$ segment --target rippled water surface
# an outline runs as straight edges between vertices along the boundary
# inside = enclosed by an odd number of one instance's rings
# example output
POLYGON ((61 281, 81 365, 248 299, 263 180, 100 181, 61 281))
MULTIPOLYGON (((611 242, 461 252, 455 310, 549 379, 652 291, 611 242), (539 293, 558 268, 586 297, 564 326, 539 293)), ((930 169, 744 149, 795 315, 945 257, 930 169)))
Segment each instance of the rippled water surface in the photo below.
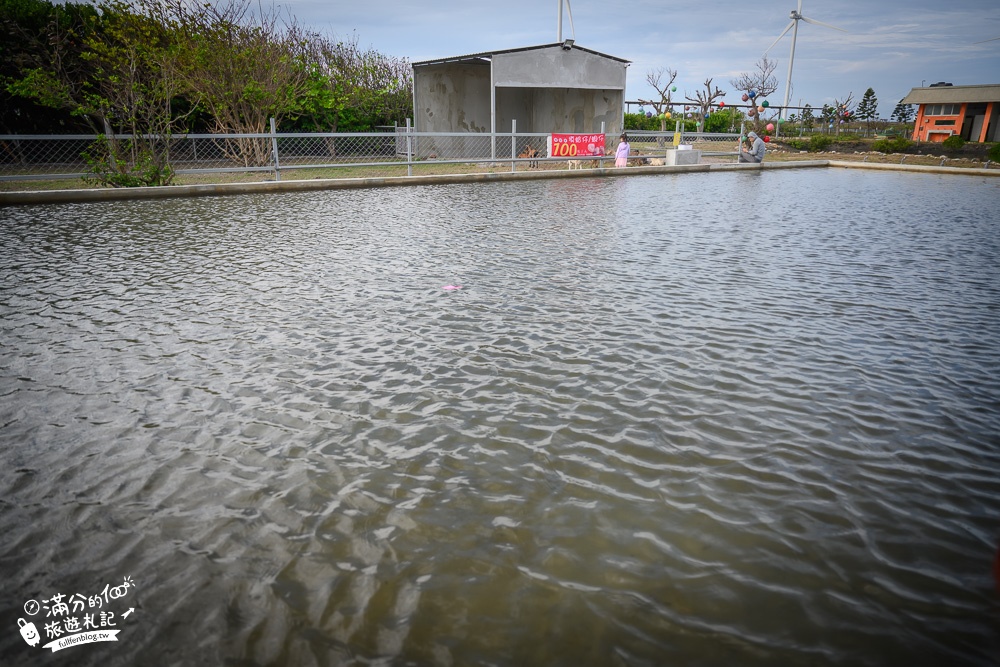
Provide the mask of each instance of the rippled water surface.
MULTIPOLYGON (((989 665, 1000 659, 1000 603, 991 574, 1000 518, 1000 180, 826 169, 545 181, 0 209, 0 621, 3 664, 292 665, 989 665), (26 600, 81 593, 91 597, 126 577, 135 581, 124 600, 111 600, 119 641, 66 648, 55 655, 24 643, 16 630, 26 600)), ((48 643, 44 610, 33 619, 48 643)))

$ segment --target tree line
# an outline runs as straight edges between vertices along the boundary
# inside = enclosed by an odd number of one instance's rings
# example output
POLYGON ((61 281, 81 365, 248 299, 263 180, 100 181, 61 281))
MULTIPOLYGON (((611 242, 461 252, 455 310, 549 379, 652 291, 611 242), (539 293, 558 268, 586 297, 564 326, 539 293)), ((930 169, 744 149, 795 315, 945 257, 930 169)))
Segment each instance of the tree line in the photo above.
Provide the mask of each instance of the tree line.
MULTIPOLYGON (((652 107, 653 111, 646 114, 626 114, 626 129, 644 129, 665 131, 673 113, 683 105, 684 113, 676 115, 678 120, 683 119, 686 131, 724 132, 740 123, 744 122, 759 135, 771 134, 772 128, 786 121, 780 114, 780 109, 771 106, 766 98, 778 90, 778 79, 773 75, 778 63, 765 56, 755 63, 754 69, 730 80, 730 85, 741 94, 745 112, 715 103, 723 96, 727 93, 714 85, 711 77, 704 82, 704 90, 696 90, 693 96, 685 96, 682 102, 672 99, 678 88, 674 83, 678 75, 676 70, 666 67, 650 70, 645 80, 657 94, 657 98, 637 100, 640 104, 652 107)), ((855 103, 852 92, 817 110, 807 103, 797 114, 790 114, 787 119, 810 130, 818 121, 838 134, 842 124, 853 122, 863 122, 869 132, 878 124, 878 101, 873 89, 868 87, 859 103, 855 103)), ((891 116, 894 121, 904 124, 909 123, 913 116, 912 107, 899 101, 891 116)))
MULTIPOLYGON (((101 168, 132 173, 149 171, 152 185, 169 179, 169 144, 161 138, 180 133, 250 134, 267 132, 272 117, 281 131, 367 131, 412 117, 412 73, 409 61, 360 47, 357 35, 341 40, 305 28, 290 17, 249 0, 222 0, 217 3, 190 3, 183 0, 93 0, 92 4, 54 4, 45 0, 0 0, 0 132, 7 134, 49 134, 87 132, 103 135, 105 142, 91 157, 101 168), (124 144, 117 144, 113 138, 118 133, 135 137, 124 144)), ((234 147, 248 164, 266 161, 266 148, 260 141, 234 147)))

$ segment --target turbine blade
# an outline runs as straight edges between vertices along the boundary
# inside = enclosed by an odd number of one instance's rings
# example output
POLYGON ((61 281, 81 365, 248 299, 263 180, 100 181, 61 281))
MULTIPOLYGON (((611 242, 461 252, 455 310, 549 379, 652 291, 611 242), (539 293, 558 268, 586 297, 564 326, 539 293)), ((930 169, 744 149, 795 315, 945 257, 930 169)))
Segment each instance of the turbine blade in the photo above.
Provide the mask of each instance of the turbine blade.
POLYGON ((570 22, 572 34, 574 40, 576 39, 575 32, 575 27, 573 21, 572 13, 569 0, 565 0, 566 7, 568 15, 570 22))
POLYGON ((975 44, 980 44, 992 41, 1000 40, 1000 37, 995 37, 997 38, 993 38, 976 42, 972 43, 975 44))
POLYGON ((802 6, 802 0, 798 0, 798 4, 797 13, 801 14, 802 6))
POLYGON ((764 51, 764 55, 766 55, 794 25, 795 21, 793 19, 788 25, 771 45, 764 51))
POLYGON ((843 32, 849 32, 845 30, 819 21, 818 21, 802 16, 802 20, 808 23, 829 28, 843 32))

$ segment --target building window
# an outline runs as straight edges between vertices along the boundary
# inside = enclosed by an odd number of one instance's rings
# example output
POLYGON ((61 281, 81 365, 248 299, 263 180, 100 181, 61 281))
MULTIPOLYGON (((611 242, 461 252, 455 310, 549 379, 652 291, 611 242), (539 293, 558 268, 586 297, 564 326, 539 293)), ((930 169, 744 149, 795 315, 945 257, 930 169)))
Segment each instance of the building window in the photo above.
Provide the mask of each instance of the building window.
POLYGON ((925 116, 950 116, 959 115, 961 111, 961 104, 935 104, 933 105, 926 105, 924 113, 925 116))
POLYGON ((935 120, 934 123, 935 126, 951 126, 955 125, 956 120, 952 119, 948 119, 944 120, 935 120))

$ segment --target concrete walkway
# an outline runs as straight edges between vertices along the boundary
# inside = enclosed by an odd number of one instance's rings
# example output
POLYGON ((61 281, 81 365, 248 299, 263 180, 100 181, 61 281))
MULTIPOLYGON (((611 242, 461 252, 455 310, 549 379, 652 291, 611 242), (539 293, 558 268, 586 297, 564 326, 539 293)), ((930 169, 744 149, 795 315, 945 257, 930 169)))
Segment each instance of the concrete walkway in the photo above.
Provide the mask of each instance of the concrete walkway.
POLYGON ((370 178, 293 180, 240 183, 154 187, 5 192, 0 193, 0 206, 47 204, 228 195, 296 192, 324 190, 369 188, 550 179, 608 177, 748 170, 796 169, 826 167, 867 169, 972 176, 987 176, 1000 177, 1000 169, 960 169, 944 167, 899 165, 823 160, 808 161, 766 161, 762 164, 719 163, 676 166, 654 166, 565 170, 550 170, 514 172, 370 178))

